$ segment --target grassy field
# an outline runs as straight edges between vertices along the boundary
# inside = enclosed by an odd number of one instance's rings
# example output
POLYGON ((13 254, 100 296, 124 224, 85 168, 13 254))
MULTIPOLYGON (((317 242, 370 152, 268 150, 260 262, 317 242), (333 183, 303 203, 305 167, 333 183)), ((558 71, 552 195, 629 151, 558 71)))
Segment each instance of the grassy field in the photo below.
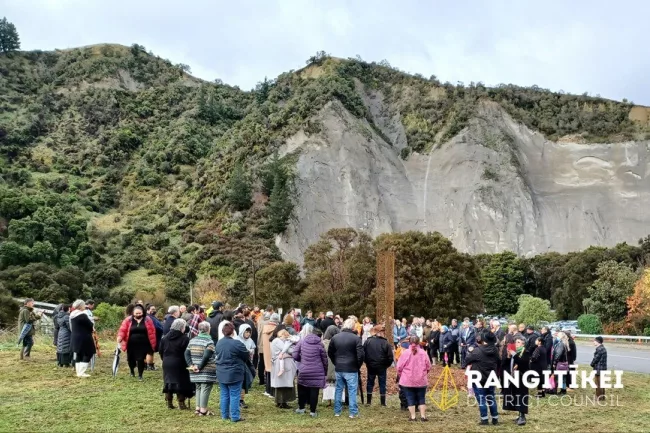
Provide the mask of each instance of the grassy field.
MULTIPOLYGON (((235 424, 223 421, 218 417, 195 417, 192 412, 167 409, 161 392, 162 386, 161 371, 146 372, 144 382, 138 382, 128 376, 128 369, 124 361, 117 379, 111 378, 112 344, 106 342, 103 346, 105 354, 98 361, 93 377, 82 379, 74 378, 72 369, 56 368, 54 348, 41 344, 44 339, 38 339, 30 362, 19 362, 17 346, 7 342, 0 344, 0 432, 24 432, 119 431, 154 432, 252 431, 292 432, 297 431, 322 432, 345 432, 349 431, 374 432, 444 431, 455 432, 488 430, 493 431, 527 431, 590 432, 609 431, 650 432, 650 375, 624 374, 624 389, 610 391, 610 405, 605 407, 584 406, 584 397, 593 394, 579 390, 561 402, 555 397, 540 400, 539 404, 531 407, 527 427, 516 427, 513 423, 515 413, 501 413, 501 426, 478 427, 478 409, 472 405, 465 392, 461 392, 459 405, 444 412, 429 405, 430 424, 408 423, 406 414, 399 411, 399 399, 394 395, 389 397, 389 407, 361 407, 360 419, 334 418, 332 409, 323 405, 319 408, 320 416, 316 419, 275 408, 273 401, 262 395, 263 390, 257 385, 246 399, 250 407, 242 413, 247 422, 235 424)), ((211 409, 218 413, 219 392, 214 390, 211 397, 211 409)))

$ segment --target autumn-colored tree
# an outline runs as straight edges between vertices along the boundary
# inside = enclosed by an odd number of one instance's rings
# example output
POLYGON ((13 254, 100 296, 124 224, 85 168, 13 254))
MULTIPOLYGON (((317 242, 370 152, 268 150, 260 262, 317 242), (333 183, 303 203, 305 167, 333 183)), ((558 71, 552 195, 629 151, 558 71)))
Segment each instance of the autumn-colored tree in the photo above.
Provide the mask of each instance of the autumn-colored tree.
POLYGON ((225 302, 226 298, 226 288, 217 278, 202 278, 196 282, 193 289, 194 291, 194 298, 198 304, 208 306, 210 306, 212 302, 217 301, 225 302))
POLYGON ((372 294, 375 283, 375 255, 371 239, 367 234, 358 232, 350 228, 343 228, 330 230, 321 236, 321 240, 309 247, 305 253, 304 266, 308 287, 303 296, 304 305, 309 308, 335 311, 339 314, 368 314, 375 311, 372 299, 372 294))
POLYGON ((634 328, 640 334, 643 330, 650 322, 650 268, 646 268, 643 273, 641 278, 636 282, 633 294, 627 298, 627 303, 628 313, 626 319, 626 323, 634 328))

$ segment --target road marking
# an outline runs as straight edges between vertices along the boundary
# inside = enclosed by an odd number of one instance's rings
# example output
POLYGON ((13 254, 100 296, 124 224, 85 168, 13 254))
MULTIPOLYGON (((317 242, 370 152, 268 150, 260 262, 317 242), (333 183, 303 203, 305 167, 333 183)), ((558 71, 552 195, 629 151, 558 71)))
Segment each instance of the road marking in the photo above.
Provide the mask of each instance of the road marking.
POLYGON ((622 355, 618 355, 608 354, 608 356, 613 357, 617 357, 634 359, 645 360, 650 360, 650 358, 639 357, 622 355))

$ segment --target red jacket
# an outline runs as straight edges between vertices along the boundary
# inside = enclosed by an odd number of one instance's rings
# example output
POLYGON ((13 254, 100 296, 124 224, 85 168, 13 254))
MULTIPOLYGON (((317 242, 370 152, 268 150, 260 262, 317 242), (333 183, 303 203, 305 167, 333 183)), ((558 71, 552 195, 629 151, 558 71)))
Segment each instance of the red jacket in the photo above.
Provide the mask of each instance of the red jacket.
MULTIPOLYGON (((128 316, 128 317, 124 319, 118 331, 118 335, 121 339, 121 351, 127 351, 127 346, 129 338, 132 318, 132 316, 128 316)), ((153 350, 156 351, 156 331, 152 319, 145 315, 144 319, 149 341, 153 350)))

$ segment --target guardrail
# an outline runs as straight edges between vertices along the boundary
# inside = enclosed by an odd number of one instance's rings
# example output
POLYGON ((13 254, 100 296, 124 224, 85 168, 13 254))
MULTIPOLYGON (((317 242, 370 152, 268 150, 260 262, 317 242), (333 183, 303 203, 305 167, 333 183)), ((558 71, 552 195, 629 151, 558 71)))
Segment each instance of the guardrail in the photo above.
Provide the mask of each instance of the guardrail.
POLYGON ((588 338, 592 339, 598 336, 602 337, 605 340, 611 340, 618 341, 616 340, 631 341, 636 341, 639 343, 646 343, 650 342, 650 336, 641 336, 619 335, 612 335, 580 334, 573 334, 573 337, 578 338, 588 338))

